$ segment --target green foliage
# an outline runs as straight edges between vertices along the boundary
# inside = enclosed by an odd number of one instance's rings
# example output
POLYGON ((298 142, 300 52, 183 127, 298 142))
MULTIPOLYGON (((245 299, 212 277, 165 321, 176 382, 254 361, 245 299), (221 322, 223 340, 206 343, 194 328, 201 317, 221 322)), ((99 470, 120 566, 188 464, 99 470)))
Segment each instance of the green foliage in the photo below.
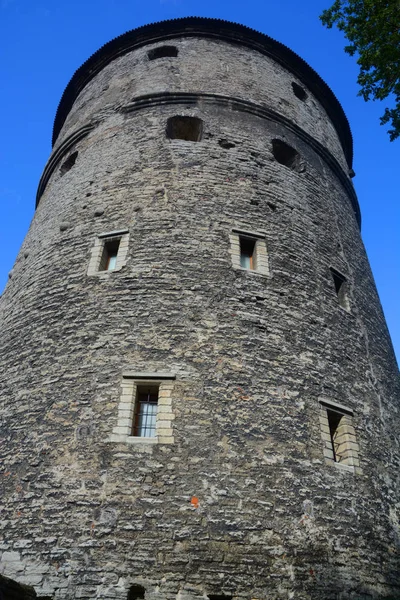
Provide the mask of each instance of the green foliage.
POLYGON ((383 100, 389 97, 394 101, 394 108, 386 108, 381 119, 381 124, 388 124, 392 127, 388 131, 391 141, 400 136, 400 0, 335 0, 332 6, 323 12, 320 18, 323 24, 329 28, 335 25, 344 33, 350 44, 345 47, 345 51, 352 56, 357 53, 357 62, 360 67, 358 82, 361 87, 359 94, 366 100, 383 100))

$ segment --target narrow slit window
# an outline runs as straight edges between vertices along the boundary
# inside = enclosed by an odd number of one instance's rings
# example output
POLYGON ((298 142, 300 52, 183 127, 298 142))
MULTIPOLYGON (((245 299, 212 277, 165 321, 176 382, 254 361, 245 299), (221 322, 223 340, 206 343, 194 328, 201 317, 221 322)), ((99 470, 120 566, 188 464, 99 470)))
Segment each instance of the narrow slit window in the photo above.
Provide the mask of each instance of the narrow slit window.
POLYGON ((244 237, 240 237, 240 263, 241 267, 250 270, 256 270, 256 240, 254 239, 244 237))
POLYGON ((148 56, 149 60, 154 60, 162 58, 171 57, 178 57, 178 48, 174 46, 165 45, 167 46, 161 46, 153 49, 148 52, 148 56))
POLYGON ((101 258, 99 271, 108 271, 115 270, 117 262, 117 258, 120 244, 120 238, 117 239, 107 240, 104 243, 103 253, 101 258))
POLYGON ((348 297, 348 283, 346 277, 334 269, 330 267, 331 274, 334 282, 335 290, 337 295, 338 301, 340 306, 349 312, 350 307, 348 297))
POLYGON ((184 116, 175 116, 169 118, 167 122, 166 134, 169 139, 178 139, 186 141, 198 142, 201 141, 203 129, 203 124, 202 120, 196 117, 184 116))
POLYGON ((132 435, 138 437, 148 437, 152 438, 156 436, 156 425, 158 405, 158 386, 146 386, 138 385, 137 390, 136 401, 133 430, 132 435))
POLYGON ((341 447, 340 424, 344 415, 332 410, 327 410, 328 421, 332 446, 333 456, 335 462, 341 462, 342 454, 341 447))

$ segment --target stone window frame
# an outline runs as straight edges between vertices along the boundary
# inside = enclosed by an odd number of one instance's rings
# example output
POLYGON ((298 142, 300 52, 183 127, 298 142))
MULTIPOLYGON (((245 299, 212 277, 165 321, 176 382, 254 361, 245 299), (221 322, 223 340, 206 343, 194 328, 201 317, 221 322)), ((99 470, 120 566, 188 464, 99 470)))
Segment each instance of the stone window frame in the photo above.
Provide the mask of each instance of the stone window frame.
POLYGON ((321 432, 321 437, 324 445, 323 452, 326 464, 344 470, 361 474, 359 455, 359 445, 357 441, 353 420, 354 413, 352 409, 329 399, 319 399, 320 411, 319 417, 321 432), (335 457, 333 446, 333 440, 329 423, 329 411, 341 415, 340 426, 340 431, 342 450, 343 454, 339 462, 335 457))
POLYGON ((255 231, 239 228, 233 228, 229 235, 230 241, 230 251, 233 268, 249 273, 262 275, 266 276, 270 276, 269 264, 266 240, 266 235, 262 232, 255 231), (252 240, 255 242, 255 255, 256 269, 248 269, 241 266, 240 238, 244 238, 252 240))
POLYGON ((126 265, 129 243, 129 229, 123 229, 114 231, 101 233, 97 237, 91 251, 91 255, 87 272, 88 276, 108 276, 112 273, 119 271, 126 265), (99 270, 104 249, 105 243, 115 241, 119 239, 119 245, 115 268, 111 270, 99 270))
POLYGON ((172 411, 172 396, 175 384, 176 376, 174 373, 153 372, 129 372, 122 373, 121 394, 118 406, 117 426, 114 426, 109 441, 131 444, 173 444, 174 442, 172 423, 175 417, 172 411), (146 384, 153 385, 158 385, 158 404, 156 424, 156 433, 155 437, 139 437, 132 434, 134 423, 136 407, 137 390, 137 386, 146 384))

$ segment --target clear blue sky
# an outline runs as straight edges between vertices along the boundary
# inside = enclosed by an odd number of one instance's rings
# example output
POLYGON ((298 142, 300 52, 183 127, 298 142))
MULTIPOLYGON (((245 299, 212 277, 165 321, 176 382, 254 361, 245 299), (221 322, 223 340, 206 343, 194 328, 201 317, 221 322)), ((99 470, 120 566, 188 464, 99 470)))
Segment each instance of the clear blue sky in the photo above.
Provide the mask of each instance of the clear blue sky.
POLYGON ((284 43, 305 59, 331 87, 343 106, 351 125, 354 141, 356 176, 354 182, 361 206, 363 220, 362 233, 397 354, 400 358, 400 244, 399 159, 400 141, 390 143, 384 128, 380 126, 378 118, 384 108, 378 103, 366 103, 358 97, 356 79, 358 70, 354 59, 345 55, 343 48, 345 41, 338 31, 324 29, 317 16, 332 3, 328 0, 246 0, 201 0, 67 0, 0 0, 0 128, 2 140, 0 146, 0 241, 0 291, 2 291, 33 214, 36 189, 42 171, 51 151, 51 135, 53 120, 62 93, 73 73, 90 55, 106 42, 128 30, 150 22, 185 16, 209 16, 238 22, 259 30, 284 43))

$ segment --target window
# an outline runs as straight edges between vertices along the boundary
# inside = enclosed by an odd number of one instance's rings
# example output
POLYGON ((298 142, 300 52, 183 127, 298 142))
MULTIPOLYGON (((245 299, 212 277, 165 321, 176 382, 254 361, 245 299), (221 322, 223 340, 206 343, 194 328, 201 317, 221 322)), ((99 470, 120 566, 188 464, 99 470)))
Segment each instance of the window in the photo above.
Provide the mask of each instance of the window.
POLYGON ((173 46, 169 46, 167 45, 165 46, 161 46, 153 49, 148 52, 148 56, 149 60, 154 60, 167 57, 177 57, 178 55, 178 51, 177 47, 173 46))
POLYGON ((334 285, 338 300, 340 306, 347 311, 351 310, 348 297, 348 286, 347 279, 340 273, 331 267, 330 270, 334 283, 334 285))
POLYGON ((127 257, 129 241, 129 234, 128 229, 99 234, 91 251, 91 256, 88 269, 88 275, 104 275, 108 273, 118 271, 125 266, 127 257))
POLYGON ((307 94, 305 90, 301 86, 294 82, 292 82, 292 88, 294 95, 298 98, 303 101, 305 101, 307 97, 307 94))
POLYGON ((321 412, 320 417, 321 433, 324 444, 324 454, 327 461, 331 463, 353 467, 359 467, 359 459, 358 455, 359 447, 356 441, 355 431, 353 425, 353 411, 350 409, 336 403, 330 401, 320 400, 321 412))
POLYGON ((140 437, 155 437, 156 433, 156 422, 158 403, 158 386, 145 385, 138 385, 136 389, 136 398, 134 420, 132 435, 140 437))
POLYGON ((275 159, 281 164, 297 172, 300 172, 304 170, 301 159, 300 154, 292 147, 282 140, 278 139, 272 139, 272 151, 275 159))
POLYGON ((252 270, 256 270, 256 239, 249 238, 247 237, 239 236, 240 244, 240 263, 241 267, 247 269, 252 270))
POLYGON ((121 238, 113 238, 110 240, 105 240, 103 248, 102 256, 99 267, 99 271, 110 271, 116 268, 118 252, 121 238))
POLYGON ((125 372, 122 379, 122 391, 119 402, 117 424, 114 428, 109 441, 133 444, 142 443, 159 443, 170 444, 174 443, 172 424, 174 419, 172 411, 172 396, 175 385, 175 373, 159 373, 125 372))
POLYGON ((166 134, 169 139, 178 139, 186 141, 198 142, 202 139, 203 125, 202 120, 196 117, 184 116, 175 116, 169 118, 167 122, 166 134))
POLYGON ((267 252, 265 236, 263 233, 245 231, 238 229, 234 229, 230 235, 232 264, 234 268, 260 273, 265 275, 269 275, 268 257, 267 252))
POLYGON ((60 169, 60 175, 62 176, 70 170, 74 165, 76 161, 78 155, 78 151, 76 151, 71 154, 61 166, 60 169))

